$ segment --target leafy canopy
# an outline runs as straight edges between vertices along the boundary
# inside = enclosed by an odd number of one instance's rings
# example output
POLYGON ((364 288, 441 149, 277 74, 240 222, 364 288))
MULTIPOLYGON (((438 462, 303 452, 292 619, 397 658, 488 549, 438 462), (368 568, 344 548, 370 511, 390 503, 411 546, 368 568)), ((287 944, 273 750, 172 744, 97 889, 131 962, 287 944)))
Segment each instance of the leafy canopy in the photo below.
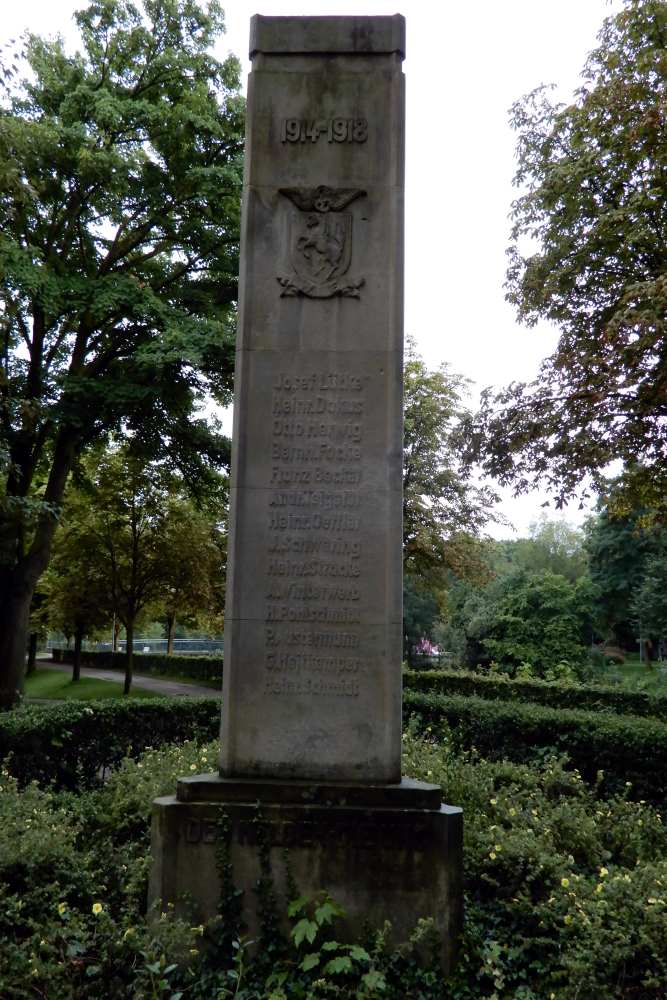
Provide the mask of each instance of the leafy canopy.
POLYGON ((531 326, 541 319, 555 322, 561 331, 558 346, 532 384, 514 383, 495 396, 487 390, 478 419, 470 425, 471 454, 483 457, 486 471, 521 492, 541 481, 555 494, 559 506, 578 491, 586 474, 602 489, 601 472, 614 459, 621 459, 629 470, 628 488, 644 505, 663 506, 667 479, 667 344, 665 319, 667 308, 667 7, 661 0, 628 0, 622 12, 606 20, 582 74, 582 83, 569 106, 552 104, 544 87, 522 99, 512 108, 512 123, 518 134, 516 182, 522 192, 513 205, 513 242, 508 251, 507 298, 517 307, 519 319, 531 326))
POLYGON ((466 383, 465 379, 451 372, 445 363, 431 372, 417 353, 413 342, 409 341, 404 373, 403 533, 404 573, 432 587, 443 587, 450 572, 459 577, 479 577, 485 574, 485 561, 480 542, 480 535, 486 523, 500 519, 493 510, 498 498, 490 488, 473 483, 463 465, 455 431, 463 412, 462 398, 466 383))
POLYGON ((5 513, 27 505, 45 482, 56 503, 62 494, 62 465, 99 436, 125 425, 151 454, 162 453, 191 476, 202 470, 202 452, 221 462, 229 449, 193 411, 206 390, 223 402, 229 399, 232 366, 233 316, 230 307, 236 296, 243 104, 238 92, 238 61, 231 57, 221 64, 208 53, 224 22, 216 0, 203 4, 190 0, 95 0, 76 16, 84 49, 70 56, 61 42, 27 36, 24 53, 29 72, 23 80, 13 80, 0 110, 0 420, 0 448, 5 479, 5 513))

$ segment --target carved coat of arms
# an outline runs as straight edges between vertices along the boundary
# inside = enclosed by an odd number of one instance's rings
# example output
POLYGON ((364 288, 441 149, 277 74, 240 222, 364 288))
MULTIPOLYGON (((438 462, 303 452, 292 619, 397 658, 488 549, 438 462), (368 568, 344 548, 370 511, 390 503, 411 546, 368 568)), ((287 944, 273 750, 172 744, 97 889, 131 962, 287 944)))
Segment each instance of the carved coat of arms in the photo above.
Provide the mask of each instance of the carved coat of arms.
POLYGON ((338 295, 358 298, 364 278, 347 276, 352 250, 352 215, 341 211, 358 197, 367 194, 361 189, 334 189, 320 185, 316 188, 280 188, 280 193, 289 199, 299 211, 292 214, 289 221, 288 255, 293 274, 277 276, 284 296, 302 295, 314 298, 326 298, 338 295))

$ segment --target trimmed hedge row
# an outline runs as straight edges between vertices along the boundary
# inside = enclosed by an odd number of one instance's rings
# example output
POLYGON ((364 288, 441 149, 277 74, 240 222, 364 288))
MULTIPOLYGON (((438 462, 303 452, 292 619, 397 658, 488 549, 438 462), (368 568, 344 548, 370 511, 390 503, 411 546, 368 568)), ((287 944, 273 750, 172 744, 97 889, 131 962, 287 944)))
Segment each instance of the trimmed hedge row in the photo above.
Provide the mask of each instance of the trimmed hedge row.
POLYGON ((447 696, 431 693, 404 691, 404 719, 415 716, 419 730, 429 725, 436 728, 445 722, 450 728, 454 745, 460 749, 476 748, 482 755, 491 759, 506 759, 521 762, 549 753, 566 754, 587 782, 595 782, 599 771, 603 772, 602 784, 606 792, 616 792, 630 781, 634 797, 662 803, 667 795, 667 725, 660 720, 628 715, 553 708, 527 703, 486 700, 477 697, 447 696))
POLYGON ((657 718, 667 722, 667 696, 625 690, 607 686, 583 686, 549 682, 541 680, 523 680, 459 671, 409 671, 404 674, 404 684, 406 688, 415 691, 439 693, 449 696, 457 695, 478 697, 491 700, 530 702, 554 708, 575 709, 590 711, 612 711, 617 713, 657 718))
MULTIPOLYGON (((626 714, 657 718, 667 722, 667 696, 653 695, 637 691, 629 691, 606 686, 578 686, 535 680, 520 680, 460 671, 409 671, 404 674, 404 685, 407 690, 441 693, 448 696, 458 695, 479 697, 489 700, 531 702, 549 707, 595 711, 603 710, 626 714)), ((137 654, 135 661, 135 672, 166 676, 176 674, 196 680, 222 683, 223 661, 221 657, 154 654, 137 654)), ((125 652, 82 651, 82 665, 102 669, 125 670, 125 652)), ((53 649, 53 660, 59 663, 73 663, 73 650, 53 649)))
MULTIPOLYGON (((178 675, 196 680, 222 682, 223 662, 222 657, 171 655, 156 653, 137 653, 135 648, 134 667, 135 672, 159 675, 178 675)), ((81 664, 92 668, 125 671, 126 652, 96 651, 83 650, 81 654, 81 664)), ((75 652, 71 649, 54 649, 52 653, 54 662, 72 664, 75 652)))
MULTIPOLYGON (((655 719, 543 707, 538 705, 408 691, 404 692, 404 720, 414 717, 418 728, 449 726, 455 746, 464 750, 474 747, 487 758, 523 761, 549 752, 566 753, 585 779, 595 782, 598 770, 603 770, 606 791, 615 790, 631 781, 633 797, 662 802, 667 794, 667 725, 655 719)), ((220 698, 164 699, 108 701, 27 707, 0 715, 0 759, 10 756, 9 769, 21 782, 55 783, 59 787, 90 787, 98 782, 106 769, 115 765, 125 756, 138 756, 145 748, 188 739, 213 740, 219 731, 220 698)))
POLYGON ((0 714, 0 760, 10 757, 9 770, 22 783, 33 781, 68 788, 90 787, 99 782, 105 770, 116 765, 126 756, 137 757, 147 748, 190 739, 206 741, 214 738, 219 731, 221 698, 159 698, 161 699, 75 702, 51 706, 38 705, 22 707, 16 711, 0 714))

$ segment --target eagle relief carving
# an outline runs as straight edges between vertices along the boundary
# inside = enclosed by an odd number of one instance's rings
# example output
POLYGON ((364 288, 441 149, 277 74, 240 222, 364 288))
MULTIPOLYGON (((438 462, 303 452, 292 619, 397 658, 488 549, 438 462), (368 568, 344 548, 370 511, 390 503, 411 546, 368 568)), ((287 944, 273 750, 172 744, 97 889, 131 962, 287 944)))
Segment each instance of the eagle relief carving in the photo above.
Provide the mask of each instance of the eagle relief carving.
POLYGON ((341 211, 357 198, 366 195, 366 191, 359 189, 336 189, 320 185, 314 188, 281 188, 280 193, 291 201, 298 211, 292 214, 289 221, 288 256, 293 273, 289 275, 279 275, 277 280, 282 287, 281 296, 305 296, 313 298, 326 298, 338 296, 359 298, 359 290, 364 283, 364 277, 352 277, 347 274, 351 259, 352 241, 352 215, 341 211))

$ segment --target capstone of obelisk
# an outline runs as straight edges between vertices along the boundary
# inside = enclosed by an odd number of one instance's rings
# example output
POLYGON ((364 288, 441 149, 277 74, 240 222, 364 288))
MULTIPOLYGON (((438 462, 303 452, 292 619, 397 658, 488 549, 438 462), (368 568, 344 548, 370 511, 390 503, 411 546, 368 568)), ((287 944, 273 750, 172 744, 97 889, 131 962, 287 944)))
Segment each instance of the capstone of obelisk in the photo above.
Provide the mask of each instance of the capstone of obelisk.
POLYGON ((450 967, 461 916, 461 812, 441 803, 439 787, 401 780, 403 163, 404 159, 404 19, 395 17, 256 17, 252 18, 237 350, 220 774, 181 779, 175 797, 157 800, 154 808, 152 898, 175 900, 188 891, 205 917, 214 914, 220 889, 214 866, 221 803, 227 817, 234 876, 246 893, 250 925, 256 919, 250 898, 258 873, 256 822, 258 805, 267 831, 278 890, 285 885, 281 857, 286 846, 301 893, 326 889, 346 908, 351 935, 365 923, 392 920, 396 937, 406 936, 421 916, 433 916, 443 936, 442 963, 450 967))

